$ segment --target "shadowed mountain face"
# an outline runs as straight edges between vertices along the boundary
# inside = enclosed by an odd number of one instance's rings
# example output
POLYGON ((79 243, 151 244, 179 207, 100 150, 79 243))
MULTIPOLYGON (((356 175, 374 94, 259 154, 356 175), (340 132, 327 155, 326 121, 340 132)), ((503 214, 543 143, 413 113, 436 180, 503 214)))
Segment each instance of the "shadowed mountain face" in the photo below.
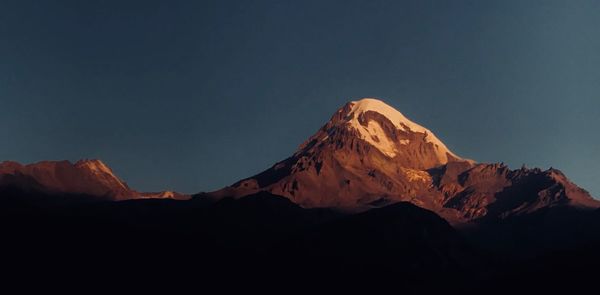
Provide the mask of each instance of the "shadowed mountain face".
POLYGON ((460 223, 487 218, 500 218, 532 212, 542 208, 558 206, 570 206, 583 209, 600 207, 600 203, 567 179, 560 171, 553 169, 545 171, 530 169, 511 170, 501 164, 478 164, 471 160, 465 160, 454 154, 429 130, 411 121, 395 109, 376 99, 362 99, 345 105, 336 112, 328 122, 311 137, 290 157, 259 174, 207 195, 214 198, 239 197, 261 191, 265 191, 284 196, 306 208, 335 208, 352 211, 361 211, 403 201, 407 201, 437 213, 453 223, 460 223))
POLYGON ((402 284, 397 289, 429 289, 420 285, 431 279, 449 283, 483 265, 482 258, 455 229, 437 215, 408 203, 401 203, 355 215, 341 214, 328 209, 304 209, 282 197, 262 192, 236 200, 226 199, 215 202, 199 199, 180 201, 163 199, 84 203, 72 202, 68 198, 56 199, 41 206, 34 195, 20 196, 21 203, 7 202, 7 195, 0 194, 0 228, 4 241, 2 245, 3 265, 11 269, 12 274, 27 273, 28 277, 69 278, 76 280, 105 280, 106 272, 115 277, 138 278, 158 277, 162 280, 173 278, 204 290, 210 286, 222 288, 248 288, 251 283, 266 288, 314 288, 328 286, 340 290, 350 289, 359 284, 372 285, 402 284))
POLYGON ((22 165, 15 162, 0 162, 0 190, 4 189, 19 190, 26 192, 42 193, 52 195, 58 195, 65 194, 85 196, 96 200, 111 200, 116 201, 120 200, 146 198, 184 198, 185 196, 171 192, 149 193, 141 193, 129 188, 127 184, 118 178, 108 166, 99 160, 81 160, 74 164, 68 161, 45 161, 27 165, 22 165))
MULTIPOLYGON (((579 223, 573 223, 573 215, 550 214, 541 210, 525 216, 528 220, 511 219, 512 225, 506 224, 507 229, 488 227, 487 237, 476 236, 482 232, 464 235, 434 213, 406 202, 402 202, 356 214, 342 214, 330 209, 304 209, 283 197, 262 192, 237 199, 229 198, 213 202, 204 198, 181 201, 166 199, 149 199, 114 202, 75 202, 73 196, 55 197, 20 192, 15 195, 0 193, 0 232, 3 238, 0 254, 4 267, 11 270, 4 278, 9 281, 14 277, 35 278, 55 282, 66 278, 91 285, 135 285, 135 289, 152 287, 147 281, 152 277, 163 283, 199 290, 217 288, 221 290, 256 290, 278 292, 292 288, 298 291, 322 290, 382 292, 392 290, 405 294, 480 294, 484 289, 486 294, 502 294, 515 288, 522 290, 552 291, 558 288, 574 291, 590 287, 596 261, 600 261, 600 255, 590 249, 599 242, 600 216, 598 212, 578 213, 579 223), (578 237, 573 228, 588 234, 586 244, 572 243, 556 250, 537 248, 538 254, 519 256, 524 240, 517 241, 515 248, 499 255, 471 241, 515 241, 506 237, 510 234, 535 240, 531 232, 549 228, 556 230, 557 224, 570 228, 562 238, 578 237), (557 280, 551 284, 539 284, 540 280, 550 277, 557 280), (559 218, 547 224, 549 214, 559 218), (544 213, 544 219, 532 216, 544 213), (106 281, 107 272, 113 279, 106 281)), ((538 239, 536 247, 552 240, 538 239)))

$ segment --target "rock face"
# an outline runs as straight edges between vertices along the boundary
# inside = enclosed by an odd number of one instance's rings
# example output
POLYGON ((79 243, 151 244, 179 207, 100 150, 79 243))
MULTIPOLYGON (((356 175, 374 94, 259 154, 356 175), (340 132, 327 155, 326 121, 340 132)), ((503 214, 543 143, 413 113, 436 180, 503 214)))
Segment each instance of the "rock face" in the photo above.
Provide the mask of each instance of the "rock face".
POLYGON ((588 192, 580 188, 569 180, 561 171, 551 168, 544 171, 538 168, 530 169, 524 167, 513 171, 503 164, 476 164, 468 167, 457 163, 450 163, 429 171, 433 177, 431 191, 431 197, 439 201, 443 208, 455 210, 449 218, 456 217, 460 220, 472 220, 501 219, 531 213, 544 208, 563 207, 567 206, 579 209, 592 209, 600 207, 600 202, 591 197, 588 192))
POLYGON ((595 208, 600 206, 589 194, 572 183, 558 170, 521 169, 513 171, 501 164, 478 164, 471 160, 463 159, 452 152, 429 130, 411 121, 399 112, 380 100, 368 98, 348 103, 338 110, 326 124, 298 148, 293 155, 263 172, 207 195, 214 198, 239 197, 262 191, 284 196, 305 208, 330 207, 353 211, 360 211, 402 201, 407 201, 435 212, 452 222, 460 222, 487 217, 503 218, 511 215, 534 211, 542 207, 567 205, 583 208, 595 208))
POLYGON ((120 200, 146 198, 183 198, 184 196, 173 192, 151 193, 141 193, 129 188, 127 184, 118 178, 108 166, 99 160, 80 160, 74 164, 68 161, 45 161, 27 165, 22 165, 15 162, 0 162, 0 188, 11 188, 26 192, 52 194, 61 194, 84 195, 101 199, 116 201, 120 200))

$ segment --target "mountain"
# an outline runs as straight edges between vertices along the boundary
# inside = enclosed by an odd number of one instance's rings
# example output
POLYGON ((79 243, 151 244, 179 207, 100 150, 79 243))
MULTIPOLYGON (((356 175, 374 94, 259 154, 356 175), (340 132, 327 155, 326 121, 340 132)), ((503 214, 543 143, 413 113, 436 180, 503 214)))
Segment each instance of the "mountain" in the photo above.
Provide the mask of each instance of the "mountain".
POLYGON ((377 293, 392 290, 409 294, 469 293, 550 292, 561 290, 579 293, 594 287, 600 255, 600 204, 557 169, 520 168, 512 169, 501 163, 477 163, 457 155, 429 130, 413 122, 380 100, 364 99, 343 105, 332 118, 289 157, 263 172, 215 192, 199 194, 193 198, 172 192, 139 192, 130 188, 105 164, 98 160, 43 162, 25 165, 13 162, 0 162, 0 231, 4 242, 0 246, 3 264, 10 271, 4 281, 15 281, 10 275, 29 281, 63 282, 65 278, 95 286, 106 284, 106 273, 137 288, 156 282, 166 282, 170 289, 188 281, 190 289, 237 288, 289 292, 290 286, 303 291, 327 290, 377 293))
POLYGON ((68 161, 44 161, 27 165, 8 161, 0 163, 0 190, 10 189, 30 193, 56 195, 82 195, 96 199, 117 201, 121 200, 147 198, 172 198, 176 199, 185 198, 186 196, 173 192, 141 193, 131 189, 126 183, 119 179, 109 167, 100 160, 81 160, 73 164, 68 161))
POLYGON ((406 201, 436 212, 452 223, 462 223, 473 220, 500 219, 531 212, 547 207, 564 206, 585 209, 599 208, 600 204, 585 191, 574 184, 559 170, 522 169, 512 170, 502 164, 484 164, 462 158, 454 153, 428 129, 412 121, 392 107, 377 99, 367 98, 347 103, 333 114, 330 120, 299 147, 294 154, 257 175, 241 180, 230 186, 204 195, 216 199, 232 197, 236 198, 262 191, 284 196, 305 208, 335 208, 346 211, 362 211, 402 201, 406 201))
POLYGON ((462 218, 484 220, 496 218, 502 219, 534 212, 543 208, 566 207, 577 209, 594 209, 600 207, 600 202, 591 197, 589 193, 572 182, 559 170, 552 168, 544 171, 538 168, 531 169, 524 167, 513 171, 503 164, 477 164, 472 167, 464 167, 451 163, 429 171, 433 177, 433 190, 437 193, 441 193, 441 201, 445 207, 456 209, 462 218))

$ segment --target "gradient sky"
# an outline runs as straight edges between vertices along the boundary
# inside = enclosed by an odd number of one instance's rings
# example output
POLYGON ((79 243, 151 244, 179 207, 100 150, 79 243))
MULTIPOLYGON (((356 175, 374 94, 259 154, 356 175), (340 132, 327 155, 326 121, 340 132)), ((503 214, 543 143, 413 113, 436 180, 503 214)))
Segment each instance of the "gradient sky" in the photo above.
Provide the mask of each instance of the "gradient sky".
POLYGON ((258 172, 289 155, 347 101, 365 97, 378 97, 434 132, 458 155, 484 162, 505 162, 515 169, 525 164, 546 169, 551 166, 561 169, 574 181, 600 198, 600 8, 600 1, 165 1, 25 1, 0 1, 0 160, 14 160, 27 163, 47 159, 101 158, 134 188, 148 191, 170 189, 189 193, 216 189, 258 172))

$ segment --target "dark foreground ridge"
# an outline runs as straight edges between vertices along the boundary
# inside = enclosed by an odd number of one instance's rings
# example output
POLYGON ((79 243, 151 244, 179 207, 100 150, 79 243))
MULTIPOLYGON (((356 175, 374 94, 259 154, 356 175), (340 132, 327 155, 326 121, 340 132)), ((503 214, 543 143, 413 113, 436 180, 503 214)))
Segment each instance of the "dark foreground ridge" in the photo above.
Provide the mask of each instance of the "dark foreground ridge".
POLYGON ((51 280, 72 280, 94 284, 110 284, 123 279, 129 283, 157 276, 163 282, 178 280, 199 290, 215 287, 227 289, 239 288, 277 291, 321 288, 336 290, 379 290, 383 288, 417 294, 438 292, 489 293, 515 290, 550 290, 584 288, 592 285, 599 256, 597 252, 600 212, 569 214, 550 211, 521 220, 459 232, 437 214, 406 202, 399 203, 357 214, 346 215, 329 209, 304 209, 282 197, 263 192, 238 199, 225 199, 213 202, 200 198, 184 201, 165 199, 123 201, 119 202, 93 201, 70 195, 45 195, 4 188, 0 193, 0 215, 2 227, 3 266, 11 269, 10 276, 51 280), (569 243, 546 244, 569 238, 569 243), (494 239, 502 239, 507 245, 498 245, 494 239))

